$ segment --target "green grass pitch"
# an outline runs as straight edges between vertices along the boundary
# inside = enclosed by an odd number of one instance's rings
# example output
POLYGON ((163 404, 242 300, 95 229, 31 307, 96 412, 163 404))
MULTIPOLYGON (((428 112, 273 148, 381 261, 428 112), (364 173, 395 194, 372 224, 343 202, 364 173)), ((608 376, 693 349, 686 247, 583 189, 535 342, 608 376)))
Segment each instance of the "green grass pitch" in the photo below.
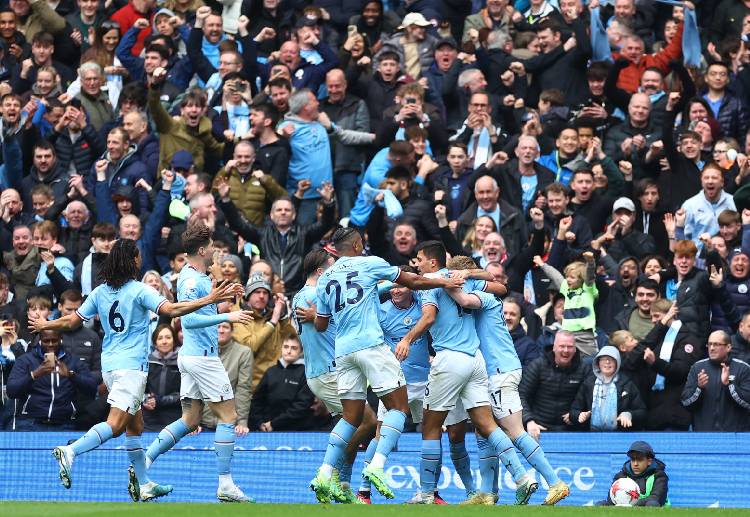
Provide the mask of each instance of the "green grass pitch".
POLYGON ((523 507, 467 507, 454 505, 448 506, 378 505, 371 506, 259 504, 255 505, 179 503, 150 503, 142 504, 120 503, 66 503, 44 502, 0 502, 0 514, 10 517, 122 516, 197 517, 249 516, 290 517, 338 517, 361 516, 394 517, 416 517, 427 515, 446 517, 467 517, 496 515, 500 512, 511 510, 514 516, 527 517, 576 517, 580 516, 603 517, 633 515, 632 511, 640 517, 663 515, 667 512, 681 516, 704 515, 714 517, 737 517, 750 515, 750 509, 720 509, 674 508, 669 510, 646 508, 630 509, 626 508, 552 507, 529 506, 523 507))

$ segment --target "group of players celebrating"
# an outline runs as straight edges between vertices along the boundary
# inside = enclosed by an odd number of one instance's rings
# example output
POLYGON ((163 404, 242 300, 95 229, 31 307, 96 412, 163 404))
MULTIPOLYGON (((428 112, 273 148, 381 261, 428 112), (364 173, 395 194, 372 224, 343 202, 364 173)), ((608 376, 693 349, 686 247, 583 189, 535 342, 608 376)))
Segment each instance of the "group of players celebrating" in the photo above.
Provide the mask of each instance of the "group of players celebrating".
POLYGON ((443 503, 436 490, 442 463, 441 437, 443 424, 448 427, 451 457, 467 491, 466 504, 494 505, 498 499, 499 461, 508 469, 517 485, 515 504, 526 504, 539 486, 520 463, 516 448, 547 482, 549 489, 543 504, 552 505, 567 497, 570 488, 557 477, 538 443, 524 431, 518 385, 521 378, 521 365, 502 313, 502 304, 495 296, 506 294, 504 285, 494 282, 467 257, 453 257, 448 264, 445 248, 437 241, 424 242, 417 247, 416 263, 420 274, 408 266, 396 267, 377 257, 362 257, 363 241, 356 229, 342 228, 334 234, 331 248, 308 253, 303 266, 308 278, 305 286, 295 297, 292 304, 306 358, 306 373, 310 389, 333 413, 343 415, 330 434, 323 463, 309 485, 320 502, 369 503, 370 485, 389 500, 395 496, 387 483, 384 466, 390 452, 395 449, 409 411, 414 422, 422 424, 422 443, 420 467, 420 490, 410 502, 425 504, 443 503), (366 453, 361 485, 356 495, 350 485, 355 454, 360 442, 368 437, 372 411, 365 406, 368 385, 379 398, 377 433, 366 453), (481 486, 475 490, 464 440, 466 421, 470 419, 477 433, 481 486), (434 357, 430 360, 426 335, 429 330, 434 357), (390 299, 380 304, 380 294, 390 290, 390 299))
MULTIPOLYGON (((454 257, 448 262, 443 244, 432 240, 417 246, 418 272, 408 266, 396 267, 377 257, 363 257, 363 239, 354 228, 337 229, 330 246, 308 253, 303 263, 308 282, 292 301, 292 312, 305 352, 306 377, 311 390, 339 420, 331 432, 323 462, 309 485, 320 502, 370 503, 370 485, 388 499, 395 498, 383 470, 389 454, 395 449, 409 412, 414 422, 422 425, 420 489, 410 503, 444 504, 436 490, 442 466, 442 425, 448 428, 451 458, 468 494, 464 503, 493 505, 498 501, 499 461, 510 472, 516 484, 515 504, 526 504, 539 485, 518 460, 517 449, 550 486, 543 504, 553 505, 569 495, 569 487, 557 477, 539 444, 524 431, 518 387, 522 369, 497 296, 506 293, 504 285, 494 282, 467 257, 454 257), (475 489, 464 439, 468 418, 477 433, 481 485, 475 489), (356 494, 350 486, 357 447, 371 436, 377 419, 377 432, 367 448, 361 484, 356 494), (365 404, 369 386, 380 400, 377 415, 365 404), (428 330, 435 355, 431 360, 426 335, 428 330), (391 297, 381 305, 380 296, 387 292, 391 297)), ((103 330, 102 369, 111 408, 106 422, 98 423, 72 444, 53 449, 63 487, 71 488, 73 459, 124 433, 130 464, 128 490, 133 501, 147 501, 171 493, 172 487, 149 480, 150 464, 196 428, 205 402, 219 419, 215 434, 218 481, 217 498, 223 502, 252 502, 232 480, 231 465, 235 442, 236 413, 230 381, 218 355, 217 325, 222 322, 248 322, 253 313, 241 310, 218 314, 216 303, 243 295, 241 284, 215 284, 206 273, 215 259, 210 230, 201 223, 190 223, 182 237, 188 260, 177 281, 177 303, 172 303, 138 280, 141 260, 136 241, 119 239, 106 259, 103 271, 104 283, 95 288, 77 312, 53 321, 30 319, 30 329, 41 334, 70 330, 98 315, 103 330), (183 344, 177 357, 181 378, 182 417, 165 427, 145 452, 141 444, 143 425, 141 406, 146 386, 150 312, 171 317, 182 316, 183 344)))

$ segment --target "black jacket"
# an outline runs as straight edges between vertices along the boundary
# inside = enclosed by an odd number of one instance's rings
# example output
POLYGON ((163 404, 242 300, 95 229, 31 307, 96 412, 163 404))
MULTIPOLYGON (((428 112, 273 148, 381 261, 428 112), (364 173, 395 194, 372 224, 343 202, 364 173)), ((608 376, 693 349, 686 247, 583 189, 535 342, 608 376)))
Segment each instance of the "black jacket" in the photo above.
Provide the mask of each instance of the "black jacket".
POLYGON ((261 251, 261 258, 269 261, 273 269, 283 279, 287 294, 295 294, 303 285, 305 280, 302 269, 303 258, 334 224, 335 204, 326 205, 321 219, 313 224, 304 226, 294 222, 286 235, 286 249, 282 251, 282 239, 281 235, 272 222, 268 221, 261 227, 254 226, 242 219, 236 207, 231 201, 226 203, 220 200, 219 206, 224 213, 230 228, 239 234, 247 241, 257 244, 261 251))
POLYGON ((66 378, 54 373, 48 374, 33 380, 30 373, 38 368, 45 359, 40 345, 19 358, 11 371, 7 384, 7 395, 17 400, 16 417, 39 419, 56 423, 61 423, 75 419, 77 411, 75 401, 78 392, 92 396, 95 394, 97 385, 88 368, 73 356, 60 349, 57 355, 58 361, 64 362, 69 369, 76 372, 75 376, 66 378))
MULTIPOLYGON (((631 412, 633 428, 625 429, 618 423, 618 431, 629 431, 641 429, 645 423, 646 413, 646 407, 634 382, 626 375, 619 373, 613 381, 616 387, 618 400, 617 409, 618 415, 624 412, 631 412)), ((582 383, 570 410, 570 420, 576 423, 581 412, 591 411, 596 377, 593 371, 582 383)), ((591 417, 582 425, 588 429, 591 422, 591 417)))
MULTIPOLYGON (((500 227, 499 232, 504 239, 507 252, 509 256, 516 255, 527 242, 527 231, 525 222, 522 214, 503 199, 499 199, 499 203, 501 215, 500 227)), ((456 232, 456 237, 459 242, 463 241, 466 234, 473 225, 477 215, 478 204, 474 202, 464 212, 458 219, 458 224, 456 232)))
MULTIPOLYGON (((518 210, 522 210, 522 196, 521 175, 518 169, 518 159, 514 158, 504 165, 496 166, 489 170, 483 165, 478 168, 470 179, 467 187, 470 192, 473 192, 476 180, 485 175, 491 176, 496 180, 500 188, 500 194, 501 198, 509 203, 518 210)), ((535 199, 539 193, 544 191, 547 186, 555 181, 555 174, 547 168, 534 161, 533 166, 536 173, 537 183, 533 198, 535 199)))
POLYGON ((267 370, 256 389, 254 394, 250 412, 249 425, 252 430, 258 429, 260 424, 269 421, 274 431, 302 431, 311 429, 313 413, 311 407, 314 400, 314 396, 307 385, 305 374, 304 363, 300 361, 286 366, 280 361, 267 370))
POLYGON ((700 432, 745 432, 750 431, 750 365, 737 359, 728 360, 730 371, 729 382, 727 386, 723 385, 721 378, 722 369, 721 365, 709 359, 704 359, 695 363, 691 368, 682 395, 682 404, 693 413, 693 430, 700 432), (699 388, 697 378, 700 371, 705 371, 709 378, 708 383, 704 388, 699 388))
POLYGON ((146 395, 153 394, 156 400, 156 406, 154 410, 143 410, 144 428, 147 432, 157 432, 180 417, 182 411, 180 401, 180 381, 181 375, 177 365, 177 353, 173 352, 163 358, 155 351, 148 356, 149 368, 146 389, 146 395))
POLYGON ((265 173, 271 175, 279 185, 285 186, 287 181, 288 168, 291 151, 287 139, 280 138, 273 142, 262 146, 258 139, 250 140, 256 150, 256 162, 265 173))
POLYGON ((553 351, 548 350, 540 357, 536 359, 524 369, 523 375, 519 388, 519 392, 523 406, 523 418, 525 426, 531 419, 552 431, 576 430, 577 426, 577 420, 570 425, 566 425, 561 418, 564 414, 569 413, 573 402, 582 383, 591 373, 591 366, 582 362, 580 352, 576 351, 570 366, 566 368, 560 368, 555 364, 553 351))
MULTIPOLYGON (((710 316, 712 303, 717 302, 721 307, 728 322, 738 322, 740 318, 736 307, 723 282, 719 288, 713 287, 709 280, 708 274, 703 270, 694 267, 683 279, 678 288, 676 299, 680 311, 679 315, 685 331, 696 336, 700 342, 705 343, 711 330, 710 316)), ((660 272, 662 285, 669 279, 676 279, 676 271, 674 266, 660 272)))
POLYGON ((704 356, 705 350, 703 343, 694 336, 684 330, 684 324, 677 336, 669 362, 659 358, 663 342, 669 327, 657 323, 637 348, 642 357, 645 347, 651 348, 656 356, 654 364, 646 367, 642 370, 646 373, 644 397, 648 406, 647 428, 656 430, 670 427, 687 428, 691 422, 691 416, 681 403, 681 396, 690 369, 693 364, 704 356), (664 376, 664 389, 655 392, 652 388, 658 374, 664 376))
MULTIPOLYGON (((651 492, 648 497, 639 500, 635 502, 634 506, 660 507, 664 506, 668 498, 668 477, 665 471, 666 465, 660 460, 654 458, 652 464, 648 466, 644 472, 638 475, 633 472, 629 461, 625 462, 621 470, 613 477, 613 481, 626 477, 634 480, 638 484, 641 494, 645 494, 647 479, 653 475, 654 480, 651 492)), ((596 505, 615 505, 608 496, 606 500, 596 505)))
POLYGON ((105 145, 101 140, 98 133, 92 125, 87 125, 81 132, 80 136, 74 143, 71 139, 70 135, 66 129, 59 133, 55 132, 50 140, 53 141, 58 162, 63 170, 67 170, 72 162, 77 173, 84 176, 88 175, 93 164, 106 150, 105 145))
POLYGON ((627 257, 633 256, 639 258, 656 253, 656 245, 653 237, 635 229, 631 229, 629 233, 624 235, 618 230, 615 240, 611 242, 607 250, 614 260, 619 261, 627 257))
MULTIPOLYGON (((73 331, 62 333, 62 345, 64 350, 73 357, 77 359, 79 364, 84 364, 98 385, 102 382, 101 361, 101 340, 98 334, 94 330, 82 326, 73 331)), ((74 366, 74 369, 79 369, 74 366)))

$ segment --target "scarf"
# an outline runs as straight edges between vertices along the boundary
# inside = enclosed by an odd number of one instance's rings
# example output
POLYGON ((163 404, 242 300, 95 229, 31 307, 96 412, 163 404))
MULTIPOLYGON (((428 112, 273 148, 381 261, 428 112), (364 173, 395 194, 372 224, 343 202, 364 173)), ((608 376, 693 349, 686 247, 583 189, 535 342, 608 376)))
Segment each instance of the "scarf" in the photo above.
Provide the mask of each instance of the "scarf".
MULTIPOLYGON (((475 131, 470 139, 468 149, 469 156, 474 156, 473 167, 475 170, 481 166, 487 163, 490 157, 491 147, 491 140, 489 132, 484 126, 478 134, 475 131)), ((466 121, 463 126, 466 127, 466 121)), ((462 132, 460 129, 459 134, 462 132)))
POLYGON ((388 189, 374 189, 367 184, 363 184, 363 193, 366 201, 370 204, 374 204, 374 198, 380 193, 384 194, 383 200, 377 203, 378 205, 385 208, 386 216, 392 219, 399 219, 403 214, 403 208, 401 204, 392 192, 388 189))
MULTIPOLYGON (((663 360, 669 364, 677 336, 682 325, 681 320, 673 320, 673 321, 668 330, 662 343, 659 355, 659 359, 663 360)), ((655 381, 652 387, 652 391, 663 391, 665 386, 665 379, 661 374, 657 374, 655 381)))
POLYGON ((597 377, 594 387, 591 414, 591 431, 613 431, 617 430, 617 422, 618 396, 616 384, 617 377, 615 377, 608 382, 605 382, 601 379, 597 377))

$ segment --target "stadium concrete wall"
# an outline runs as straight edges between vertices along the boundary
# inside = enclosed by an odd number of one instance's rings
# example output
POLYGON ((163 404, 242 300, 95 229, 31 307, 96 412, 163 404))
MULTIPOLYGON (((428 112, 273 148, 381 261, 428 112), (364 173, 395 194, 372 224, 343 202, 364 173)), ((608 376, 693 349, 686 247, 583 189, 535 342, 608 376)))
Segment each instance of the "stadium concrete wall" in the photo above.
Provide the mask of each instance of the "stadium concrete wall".
MULTIPOLYGON (((571 496, 563 502, 569 505, 589 505, 605 497, 612 478, 626 459, 625 452, 632 440, 648 440, 665 463, 670 480, 670 498, 674 506, 711 507, 750 507, 750 434, 676 433, 621 433, 603 434, 549 433, 542 436, 542 444, 548 457, 562 479, 571 485, 571 496)), ((79 433, 0 433, 0 500, 127 501, 127 461, 123 437, 109 441, 104 447, 77 458, 74 465, 72 489, 66 490, 58 483, 56 463, 51 453, 51 448, 77 438, 79 433)), ((259 502, 282 503, 314 503, 315 499, 307 485, 322 460, 328 435, 317 433, 254 433, 238 440, 233 463, 233 475, 239 485, 259 502)), ((175 490, 167 499, 177 502, 214 502, 217 479, 212 431, 200 435, 186 438, 154 464, 150 472, 153 480, 174 485, 175 490)), ((399 450, 391 455, 386 470, 397 496, 395 502, 405 502, 416 492, 419 478, 420 435, 404 434, 399 443, 399 450)), ((444 464, 439 487, 444 498, 453 503, 463 500, 464 489, 449 459, 447 439, 443 437, 444 464)), ((513 482, 504 471, 500 503, 509 504, 513 498, 513 482)), ((467 436, 475 478, 479 478, 475 439, 467 436)), ((530 504, 542 503, 544 483, 530 504)), ((354 470, 354 479, 358 480, 362 465, 360 454, 354 470)), ((144 448, 156 435, 144 435, 144 448)), ((373 503, 384 503, 385 499, 375 496, 373 503)))

